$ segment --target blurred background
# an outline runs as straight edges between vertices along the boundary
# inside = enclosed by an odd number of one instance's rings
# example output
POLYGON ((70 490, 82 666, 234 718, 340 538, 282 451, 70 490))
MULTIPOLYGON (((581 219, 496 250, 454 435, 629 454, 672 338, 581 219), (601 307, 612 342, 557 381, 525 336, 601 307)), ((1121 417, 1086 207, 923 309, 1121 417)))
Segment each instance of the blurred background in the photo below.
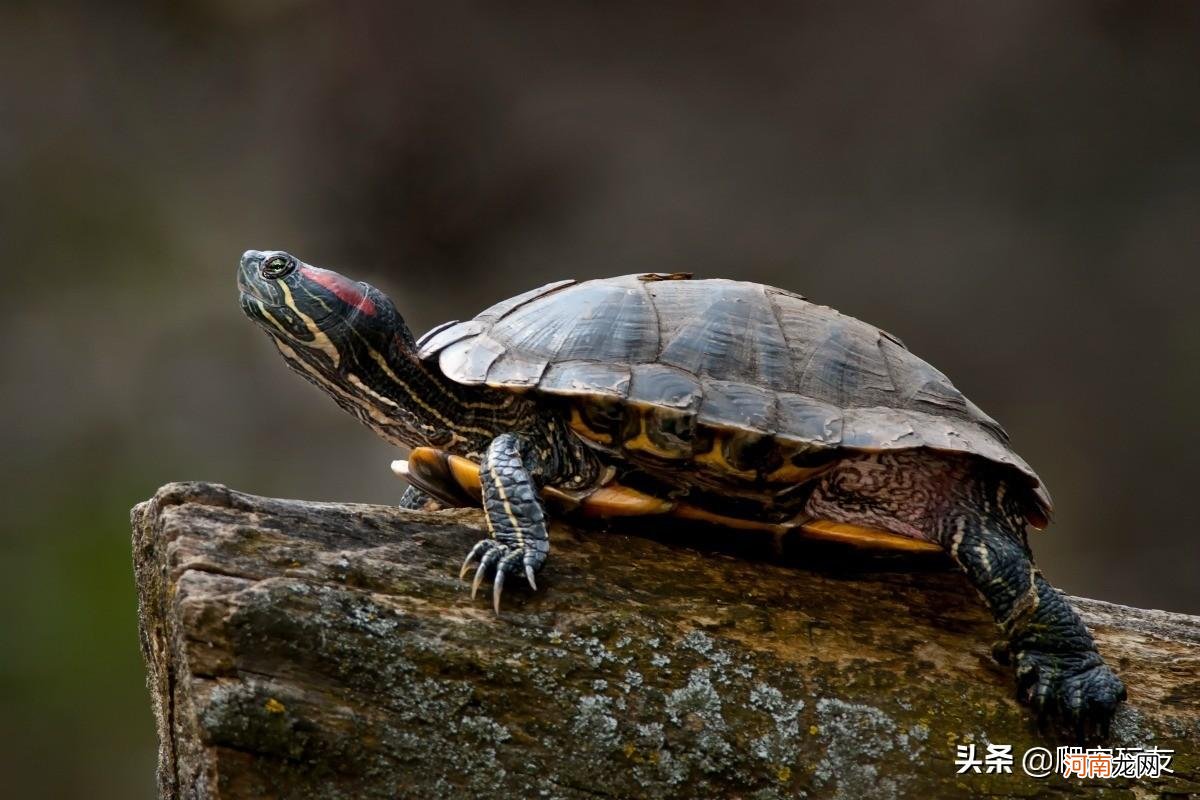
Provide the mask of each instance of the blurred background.
POLYGON ((384 287, 418 332, 550 279, 679 270, 779 284, 893 331, 1002 423, 1057 497, 1058 523, 1034 544, 1045 572, 1065 591, 1127 604, 1199 613, 1197 510, 1200 200, 1200 6, 1189 2, 759 3, 753 16, 728 3, 350 3, 286 0, 101 4, 9 1, 0 6, 0 227, 4 521, 0 544, 0 783, 9 797, 153 797, 153 729, 137 643, 127 510, 166 481, 202 478, 269 495, 391 503, 401 491, 386 466, 396 454, 293 373, 237 308, 233 269, 244 248, 281 248, 384 287))

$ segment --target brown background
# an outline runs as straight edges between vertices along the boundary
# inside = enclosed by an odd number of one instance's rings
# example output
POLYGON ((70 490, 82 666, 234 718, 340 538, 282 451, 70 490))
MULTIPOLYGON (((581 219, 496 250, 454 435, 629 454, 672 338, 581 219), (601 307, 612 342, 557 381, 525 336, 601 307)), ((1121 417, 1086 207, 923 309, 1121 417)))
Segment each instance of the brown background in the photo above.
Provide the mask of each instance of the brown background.
POLYGON ((152 730, 136 645, 126 509, 168 479, 214 479, 254 493, 392 503, 399 493, 385 466, 395 454, 289 371, 237 309, 233 267, 243 248, 284 248, 388 289, 417 332, 549 279, 668 269, 762 281, 789 288, 890 329, 1004 424, 1056 495, 1060 521, 1035 546, 1047 574, 1067 591, 1124 603, 1200 613, 1197 561, 1197 258, 1200 254, 1200 25, 1195 4, 1126 2, 852 3, 715 4, 437 3, 220 2, 152 4, 5 3, 0 10, 0 247, 4 268, 3 381, 5 528, 0 538, 0 775, 13 796, 152 796, 152 730))

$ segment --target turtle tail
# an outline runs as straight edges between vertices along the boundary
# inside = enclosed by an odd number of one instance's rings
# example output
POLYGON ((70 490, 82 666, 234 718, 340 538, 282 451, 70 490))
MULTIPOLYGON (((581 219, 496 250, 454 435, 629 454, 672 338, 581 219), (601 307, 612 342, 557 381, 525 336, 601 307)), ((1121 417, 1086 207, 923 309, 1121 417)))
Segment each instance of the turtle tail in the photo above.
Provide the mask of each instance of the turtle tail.
POLYGON ((1034 564, 1026 536, 1024 519, 1019 509, 1006 509, 1004 484, 993 484, 988 499, 973 498, 944 516, 939 535, 941 542, 988 604, 1005 638, 996 649, 997 659, 1015 664, 1019 699, 1036 710, 1040 722, 1055 717, 1083 740, 1094 734, 1105 736, 1118 703, 1126 697, 1125 687, 1104 662, 1088 629, 1061 593, 1048 582, 1034 564))

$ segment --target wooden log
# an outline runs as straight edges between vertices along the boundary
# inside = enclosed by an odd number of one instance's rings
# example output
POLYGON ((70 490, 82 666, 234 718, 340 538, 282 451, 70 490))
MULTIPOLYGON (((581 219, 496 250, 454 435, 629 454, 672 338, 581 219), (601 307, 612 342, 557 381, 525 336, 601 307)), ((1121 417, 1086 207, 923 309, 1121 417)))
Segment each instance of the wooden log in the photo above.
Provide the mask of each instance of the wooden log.
POLYGON ((133 539, 142 644, 159 735, 159 785, 164 798, 565 798, 626 797, 851 798, 892 797, 1185 796, 1200 791, 1200 618, 1073 598, 1129 692, 1108 746, 1173 749, 1172 773, 1158 779, 1033 779, 1021 771, 1025 750, 1069 743, 1038 731, 1027 710, 1013 700, 1013 675, 989 655, 996 632, 980 600, 942 556, 902 561, 798 549, 807 567, 712 551, 733 532, 685 542, 555 527, 552 554, 535 593, 513 580, 500 618, 456 576, 463 555, 480 536, 480 514, 469 510, 423 513, 388 507, 265 499, 204 483, 176 483, 133 509, 133 539), (956 774, 956 745, 1013 745, 1013 774, 956 774))

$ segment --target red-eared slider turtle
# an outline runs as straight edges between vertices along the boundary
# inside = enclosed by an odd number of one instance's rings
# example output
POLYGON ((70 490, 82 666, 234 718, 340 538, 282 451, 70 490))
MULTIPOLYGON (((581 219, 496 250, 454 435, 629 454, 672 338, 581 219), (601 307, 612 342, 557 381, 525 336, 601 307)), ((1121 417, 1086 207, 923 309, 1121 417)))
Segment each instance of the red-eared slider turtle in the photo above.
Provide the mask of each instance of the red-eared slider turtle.
MULTIPOLYGON (((443 324, 416 342, 393 305, 378 289, 300 262, 284 252, 246 252, 237 275, 243 310, 268 333, 289 365, 389 442, 410 447, 425 485, 441 497, 454 496, 455 469, 476 475, 490 534, 469 552, 462 571, 477 561, 474 587, 491 575, 496 610, 506 578, 521 574, 532 585, 550 550, 543 497, 574 498, 595 513, 647 513, 774 527, 943 548, 959 565, 992 609, 1016 668, 1020 697, 1040 712, 1079 727, 1104 729, 1126 691, 1101 658, 1083 622, 1033 564, 1025 526, 1047 524, 1052 502, 1036 474, 1011 448, 1005 431, 892 335, 782 289, 731 280, 692 280, 684 275, 633 275, 601 280, 556 282, 500 302, 469 321, 443 324)), ((411 487, 402 504, 413 508, 429 498, 411 487)))

